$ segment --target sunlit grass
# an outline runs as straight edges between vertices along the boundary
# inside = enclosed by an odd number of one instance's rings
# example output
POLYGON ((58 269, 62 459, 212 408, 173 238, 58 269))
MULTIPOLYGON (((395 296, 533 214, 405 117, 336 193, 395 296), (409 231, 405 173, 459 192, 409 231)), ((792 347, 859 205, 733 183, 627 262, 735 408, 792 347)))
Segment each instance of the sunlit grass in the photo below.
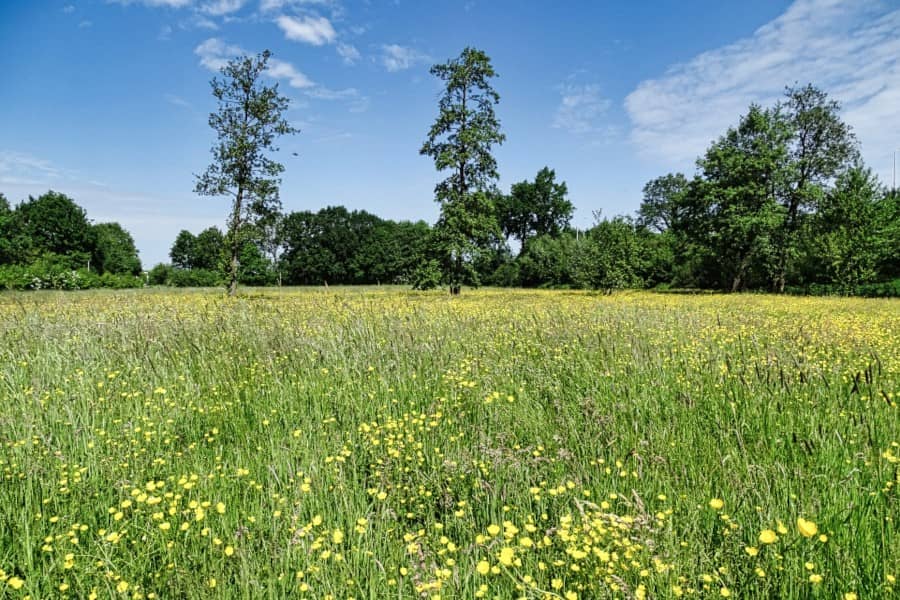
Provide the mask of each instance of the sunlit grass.
POLYGON ((0 295, 0 598, 187 597, 433 598, 773 597, 874 598, 892 596, 900 570, 897 530, 900 441, 900 302, 741 296, 475 291, 454 299, 438 293, 350 289, 250 291, 233 300, 215 292, 145 292, 0 295))

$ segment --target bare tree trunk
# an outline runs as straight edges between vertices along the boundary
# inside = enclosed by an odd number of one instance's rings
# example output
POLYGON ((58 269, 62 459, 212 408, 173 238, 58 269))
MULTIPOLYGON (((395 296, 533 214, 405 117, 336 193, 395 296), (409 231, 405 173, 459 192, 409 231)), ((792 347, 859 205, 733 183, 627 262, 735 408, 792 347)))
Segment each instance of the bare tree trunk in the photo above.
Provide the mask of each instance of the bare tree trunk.
POLYGON ((243 189, 239 187, 237 192, 231 224, 231 251, 229 275, 228 295, 233 296, 236 294, 238 281, 239 257, 240 247, 240 239, 239 235, 243 194, 243 189))

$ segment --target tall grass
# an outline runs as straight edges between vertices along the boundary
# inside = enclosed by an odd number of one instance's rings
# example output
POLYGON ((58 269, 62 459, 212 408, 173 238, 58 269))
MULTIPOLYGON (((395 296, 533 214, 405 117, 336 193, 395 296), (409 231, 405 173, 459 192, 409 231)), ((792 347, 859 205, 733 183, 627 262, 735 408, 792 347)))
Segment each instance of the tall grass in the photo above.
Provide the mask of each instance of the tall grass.
POLYGON ((458 297, 393 290, 249 291, 234 300, 213 292, 109 292, 0 295, 0 597, 257 598, 591 598, 622 597, 879 598, 895 594, 900 567, 898 488, 900 361, 900 305, 897 301, 768 297, 477 291, 458 297))

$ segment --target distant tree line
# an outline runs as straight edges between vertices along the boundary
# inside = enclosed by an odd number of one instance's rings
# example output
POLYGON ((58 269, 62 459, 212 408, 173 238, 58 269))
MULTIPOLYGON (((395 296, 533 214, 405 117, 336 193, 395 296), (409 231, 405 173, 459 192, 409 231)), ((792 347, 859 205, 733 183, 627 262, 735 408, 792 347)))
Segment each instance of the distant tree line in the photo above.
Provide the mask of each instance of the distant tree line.
POLYGON ((50 191, 36 198, 30 197, 13 208, 4 195, 0 193, 0 288, 21 289, 82 289, 94 287, 135 287, 143 284, 141 262, 132 236, 118 223, 92 223, 88 218, 85 210, 64 194, 50 191))
MULTIPOLYGON (((840 106, 814 85, 788 88, 783 99, 770 108, 754 105, 706 149, 691 177, 674 172, 647 182, 636 215, 606 218, 596 211, 594 226, 582 231, 571 227, 573 208, 566 185, 548 166, 502 193, 493 147, 506 141, 494 109, 501 99, 490 83, 496 74, 486 53, 467 47, 459 56, 430 69, 444 84, 437 115, 420 150, 445 177, 433 190, 441 212, 436 224, 389 221, 367 212, 332 206, 316 211, 281 212, 278 191, 283 166, 266 157, 278 135, 297 133, 282 117, 288 100, 260 81, 270 53, 231 60, 211 86, 220 106, 209 118, 217 135, 211 166, 195 182, 198 194, 231 197, 231 212, 225 233, 214 226, 196 234, 182 230, 172 244, 169 264, 156 265, 146 276, 150 284, 185 286, 254 285, 408 284, 419 290, 445 286, 454 294, 464 285, 583 288, 605 290, 625 288, 669 288, 900 296, 900 195, 883 187, 862 161, 857 140, 840 115, 840 106)), ((65 195, 49 192, 13 207, 0 195, 0 287, 78 287, 137 284, 141 268, 131 236, 116 223, 90 224, 84 211, 65 195)))

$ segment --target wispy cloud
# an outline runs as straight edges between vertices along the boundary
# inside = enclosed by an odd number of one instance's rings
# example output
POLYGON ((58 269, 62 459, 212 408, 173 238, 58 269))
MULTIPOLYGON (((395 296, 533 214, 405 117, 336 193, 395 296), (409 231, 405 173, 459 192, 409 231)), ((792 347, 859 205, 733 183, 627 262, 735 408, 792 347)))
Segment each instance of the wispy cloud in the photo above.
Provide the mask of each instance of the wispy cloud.
POLYGON ((296 69, 291 63, 273 58, 269 61, 268 75, 274 78, 286 80, 291 87, 301 89, 312 88, 316 84, 304 74, 296 69))
POLYGON ((317 46, 332 42, 336 39, 337 35, 331 23, 327 18, 307 15, 299 17, 283 15, 276 18, 277 25, 284 33, 286 38, 293 41, 298 41, 317 46))
POLYGON ((193 106, 187 101, 180 97, 176 95, 167 93, 162 97, 169 103, 181 107, 189 109, 193 109, 193 106))
POLYGON ((426 54, 412 48, 394 44, 390 44, 381 46, 382 53, 380 59, 381 64, 390 72, 395 72, 408 69, 418 64, 426 64, 432 62, 432 59, 426 54))
POLYGON ((62 170, 53 165, 50 161, 36 157, 27 153, 5 150, 0 152, 0 184, 13 185, 38 184, 49 183, 58 178, 63 174, 62 170))
MULTIPOLYGON (((300 71, 290 62, 270 57, 266 74, 272 78, 285 81, 292 87, 300 90, 307 97, 320 100, 330 100, 345 101, 351 112, 362 112, 368 108, 368 98, 361 94, 354 88, 334 90, 316 83, 300 71)), ((248 54, 245 50, 239 46, 229 44, 219 38, 209 38, 195 48, 195 53, 200 59, 200 64, 210 70, 219 71, 231 59, 237 56, 248 54)))
POLYGON ((123 5, 139 4, 150 7, 158 7, 181 8, 191 5, 194 0, 107 0, 110 2, 123 5))
POLYGON ((88 28, 92 26, 93 22, 89 20, 82 20, 78 25, 79 28, 88 28))
POLYGON ((75 11, 76 7, 75 6, 71 4, 67 4, 62 9, 64 13, 69 14, 75 11))
POLYGON ((200 64, 208 69, 212 71, 220 71, 227 63, 232 58, 245 54, 245 52, 241 47, 234 45, 229 45, 219 38, 209 38, 196 47, 194 51, 196 55, 200 57, 200 64))
POLYGON ((307 10, 311 7, 328 10, 333 18, 338 18, 343 14, 344 10, 340 0, 261 0, 259 4, 260 11, 264 13, 282 12, 285 8, 300 12, 307 10))
POLYGON ((337 45, 337 52, 345 64, 351 65, 360 59, 361 55, 357 48, 351 44, 341 43, 337 45))
POLYGON ((772 103, 780 98, 786 85, 814 83, 844 104, 844 119, 854 127, 868 161, 884 175, 889 167, 891 150, 898 145, 897 128, 887 125, 900 122, 900 15, 895 4, 871 0, 844 2, 837 0, 798 0, 781 15, 745 38, 724 47, 701 54, 686 63, 673 66, 662 77, 641 82, 624 102, 633 125, 631 139, 642 154, 679 168, 686 166, 745 111, 751 102, 772 103))
POLYGON ((602 96, 600 86, 596 84, 579 84, 567 83, 559 86, 561 98, 552 122, 553 127, 563 129, 571 133, 581 135, 605 131, 609 128, 600 124, 599 120, 609 109, 611 102, 602 96))
POLYGON ((213 0, 204 3, 200 8, 201 12, 214 16, 221 16, 233 13, 241 9, 246 2, 246 0, 213 0))

